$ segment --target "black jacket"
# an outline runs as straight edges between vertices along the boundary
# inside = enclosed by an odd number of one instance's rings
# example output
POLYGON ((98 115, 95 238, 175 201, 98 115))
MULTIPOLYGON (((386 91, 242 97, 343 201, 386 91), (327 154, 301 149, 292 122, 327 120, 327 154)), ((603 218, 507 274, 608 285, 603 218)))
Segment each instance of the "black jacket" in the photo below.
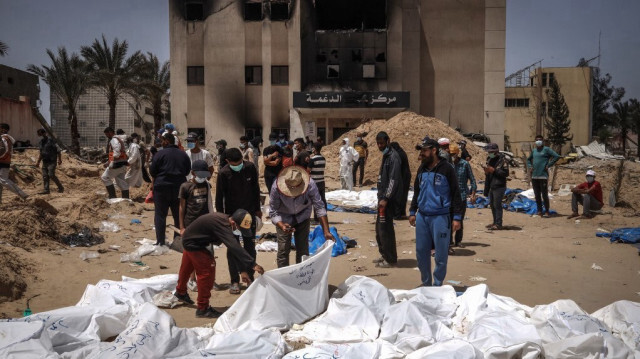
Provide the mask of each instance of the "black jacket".
POLYGON ((378 182, 377 186, 378 190, 377 196, 379 201, 384 199, 391 201, 395 204, 399 203, 403 192, 402 163, 399 153, 390 146, 388 152, 384 154, 379 172, 378 182))
POLYGON ((498 154, 497 156, 492 159, 488 157, 487 160, 486 165, 496 168, 493 174, 486 174, 484 193, 488 197, 490 189, 505 188, 506 186, 507 178, 509 175, 509 167, 507 162, 502 154, 498 154))
POLYGON ((191 162, 187 154, 174 145, 169 145, 156 153, 149 168, 149 173, 154 179, 154 187, 180 187, 180 185, 186 181, 186 176, 191 172, 191 162))
POLYGON ((404 193, 408 193, 411 182, 411 172, 407 153, 403 150, 401 146, 396 141, 391 143, 392 148, 397 151, 401 161, 401 167, 403 182, 403 187, 404 193))
POLYGON ((216 211, 225 213, 231 215, 238 209, 244 209, 253 215, 256 211, 260 210, 260 192, 257 171, 253 162, 243 161, 243 168, 238 172, 233 171, 228 164, 220 170, 217 179, 215 203, 216 211))

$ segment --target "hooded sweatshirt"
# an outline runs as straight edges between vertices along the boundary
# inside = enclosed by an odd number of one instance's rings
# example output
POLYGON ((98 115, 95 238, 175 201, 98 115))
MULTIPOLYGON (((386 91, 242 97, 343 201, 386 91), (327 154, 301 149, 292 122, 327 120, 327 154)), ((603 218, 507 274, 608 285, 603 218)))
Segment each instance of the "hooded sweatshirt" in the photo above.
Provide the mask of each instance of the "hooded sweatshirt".
POLYGON ((421 166, 416 176, 414 184, 414 194, 410 208, 410 215, 414 216, 418 212, 424 216, 450 215, 453 212, 453 220, 461 221, 462 206, 463 206, 455 170, 452 165, 445 160, 440 159, 438 163, 434 168, 430 170, 425 166, 421 166))

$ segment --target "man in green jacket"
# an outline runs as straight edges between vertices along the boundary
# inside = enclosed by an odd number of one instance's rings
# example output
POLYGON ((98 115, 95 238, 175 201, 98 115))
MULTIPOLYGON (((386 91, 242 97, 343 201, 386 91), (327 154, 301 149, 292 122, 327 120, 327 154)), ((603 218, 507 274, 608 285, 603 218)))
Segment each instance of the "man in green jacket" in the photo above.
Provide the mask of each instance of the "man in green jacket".
POLYGON ((549 213, 548 180, 548 169, 556 163, 560 157, 557 153, 550 148, 544 145, 544 140, 542 135, 537 135, 535 139, 535 146, 527 160, 531 175, 533 188, 537 206, 537 214, 548 219, 549 213))

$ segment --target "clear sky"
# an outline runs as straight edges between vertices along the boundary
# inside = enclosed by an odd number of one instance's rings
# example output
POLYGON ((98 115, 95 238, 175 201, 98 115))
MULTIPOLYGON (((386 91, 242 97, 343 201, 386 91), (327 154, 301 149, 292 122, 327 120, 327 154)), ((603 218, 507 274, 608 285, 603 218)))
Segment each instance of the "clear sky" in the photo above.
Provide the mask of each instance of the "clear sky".
MULTIPOLYGON (((507 0, 506 76, 539 60, 543 60, 543 66, 550 67, 575 66, 581 57, 590 58, 598 55, 598 35, 601 31, 601 69, 603 73, 612 73, 614 86, 626 87, 627 97, 640 98, 640 22, 640 0, 507 0)), ((41 65, 50 63, 44 50, 65 46, 68 50, 79 51, 80 45, 87 45, 104 33, 109 41, 115 37, 128 40, 131 50, 151 51, 163 61, 169 59, 168 0, 22 0, 18 1, 0 0, 0 40, 8 44, 10 48, 8 55, 0 59, 0 63, 22 69, 29 64, 41 65)), ((41 98, 42 103, 41 112, 49 119, 49 94, 47 86, 42 84, 41 98)))

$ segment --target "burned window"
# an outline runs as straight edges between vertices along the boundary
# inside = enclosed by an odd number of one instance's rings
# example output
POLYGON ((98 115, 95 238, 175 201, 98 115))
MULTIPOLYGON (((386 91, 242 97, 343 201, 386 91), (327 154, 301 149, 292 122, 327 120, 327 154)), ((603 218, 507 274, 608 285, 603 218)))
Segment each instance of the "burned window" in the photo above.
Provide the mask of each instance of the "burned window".
POLYGON ((375 59, 377 63, 378 62, 386 62, 386 54, 385 52, 381 52, 377 54, 375 59))
POLYGON ((290 16, 291 2, 290 0, 271 0, 269 4, 270 14, 270 19, 273 21, 284 21, 289 20, 290 16))
POLYGON ((244 4, 244 21, 262 21, 264 17, 262 0, 247 0, 244 4))
POLYGON ((187 85, 204 85, 204 67, 202 66, 188 66, 187 69, 187 85))
POLYGON ((339 30, 358 29, 362 30, 371 29, 382 29, 386 28, 386 0, 315 0, 315 5, 318 22, 318 28, 322 30, 339 30))
POLYGON ((246 66, 245 69, 245 84, 254 85, 262 85, 262 66, 246 66))
POLYGON ((190 21, 204 21, 204 4, 202 0, 189 0, 185 2, 185 9, 184 14, 185 20, 190 21))
POLYGON ((336 79, 340 78, 340 65, 327 65, 327 79, 336 79))
POLYGON ((289 81, 289 75, 288 70, 289 70, 288 66, 272 66, 271 75, 271 83, 274 85, 288 85, 289 81))
POLYGON ((375 65, 373 64, 364 64, 362 70, 363 70, 362 77, 366 79, 367 78, 375 78, 375 65))

